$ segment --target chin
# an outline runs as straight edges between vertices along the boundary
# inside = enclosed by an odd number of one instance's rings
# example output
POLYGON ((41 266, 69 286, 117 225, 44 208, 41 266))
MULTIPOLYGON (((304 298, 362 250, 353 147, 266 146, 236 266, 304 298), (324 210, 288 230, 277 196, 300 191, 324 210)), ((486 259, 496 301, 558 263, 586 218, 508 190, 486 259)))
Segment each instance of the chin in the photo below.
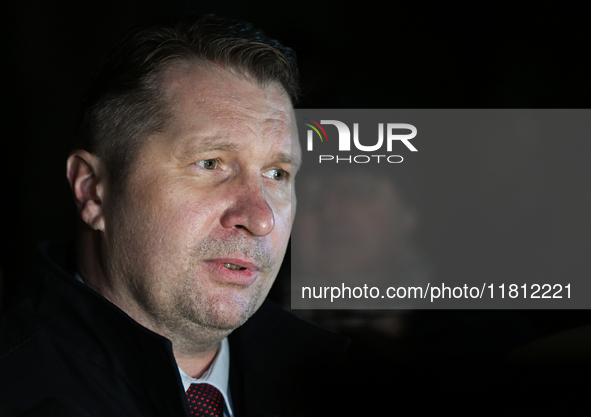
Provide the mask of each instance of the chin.
POLYGON ((195 318, 195 322, 204 326, 221 330, 225 330, 232 331, 244 324, 256 310, 259 306, 257 300, 245 300, 237 297, 223 298, 219 297, 209 301, 207 307, 200 302, 196 304, 193 310, 195 318))

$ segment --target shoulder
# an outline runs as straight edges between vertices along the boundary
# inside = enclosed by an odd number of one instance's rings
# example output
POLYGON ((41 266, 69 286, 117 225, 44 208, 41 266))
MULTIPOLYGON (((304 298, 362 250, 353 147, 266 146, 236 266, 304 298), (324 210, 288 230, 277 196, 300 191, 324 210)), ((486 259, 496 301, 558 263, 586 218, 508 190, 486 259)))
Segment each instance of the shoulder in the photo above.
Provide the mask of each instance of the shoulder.
MULTIPOLYGON (((4 315, 0 325, 0 416, 9 411, 19 415, 26 410, 33 412, 41 404, 55 410, 84 409, 90 415, 177 415, 184 402, 164 401, 154 403, 163 409, 153 411, 154 405, 143 401, 143 396, 157 393, 164 398, 177 398, 179 389, 178 373, 169 341, 142 327, 105 299, 75 279, 58 257, 49 257, 43 252, 40 267, 35 269, 30 282, 4 315)), ((60 411, 60 415, 83 415, 76 412, 68 413, 60 411)))

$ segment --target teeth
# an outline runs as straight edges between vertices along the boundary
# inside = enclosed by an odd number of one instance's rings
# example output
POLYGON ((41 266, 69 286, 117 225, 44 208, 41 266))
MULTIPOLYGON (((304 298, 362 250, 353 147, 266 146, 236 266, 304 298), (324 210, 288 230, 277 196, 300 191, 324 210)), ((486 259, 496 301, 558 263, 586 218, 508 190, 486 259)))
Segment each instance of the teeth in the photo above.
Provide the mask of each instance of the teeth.
POLYGON ((224 263, 226 264, 222 264, 227 268, 233 270, 242 270, 246 268, 240 267, 237 265, 228 263, 224 263))

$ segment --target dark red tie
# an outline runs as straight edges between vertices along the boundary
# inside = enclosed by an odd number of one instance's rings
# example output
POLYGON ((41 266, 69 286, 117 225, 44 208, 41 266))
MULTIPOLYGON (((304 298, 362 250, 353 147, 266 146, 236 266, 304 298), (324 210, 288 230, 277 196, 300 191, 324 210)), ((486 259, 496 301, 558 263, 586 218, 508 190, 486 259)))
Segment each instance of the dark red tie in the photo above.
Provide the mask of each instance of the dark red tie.
POLYGON ((206 383, 200 383, 198 384, 191 384, 186 393, 191 415, 202 417, 223 417, 223 397, 219 390, 213 386, 206 383))

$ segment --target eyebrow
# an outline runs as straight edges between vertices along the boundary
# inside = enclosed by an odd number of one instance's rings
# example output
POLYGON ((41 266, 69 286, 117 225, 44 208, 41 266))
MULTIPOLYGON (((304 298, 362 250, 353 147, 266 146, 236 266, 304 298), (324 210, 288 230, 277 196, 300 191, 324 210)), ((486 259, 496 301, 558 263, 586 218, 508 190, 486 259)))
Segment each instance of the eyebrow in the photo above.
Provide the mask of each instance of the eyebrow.
POLYGON ((294 173, 298 171, 301 165, 301 158, 297 157, 296 158, 292 157, 291 153, 278 152, 280 153, 276 154, 274 158, 276 162, 282 163, 286 163, 292 165, 292 170, 293 168, 294 173))
POLYGON ((233 142, 221 139, 208 139, 200 141, 198 145, 194 146, 195 149, 200 152, 219 151, 233 151, 239 149, 239 145, 233 142))
MULTIPOLYGON (((183 158, 190 159, 196 154, 218 151, 237 151, 241 148, 239 145, 233 142, 222 139, 210 138, 212 139, 206 139, 195 141, 189 146, 184 147, 182 154, 183 158)), ((301 164, 301 157, 293 158, 291 153, 279 152, 273 156, 274 162, 291 164, 294 168, 295 166, 294 172, 298 171, 301 164)))
POLYGON ((181 154, 183 158, 187 159, 191 159, 194 155, 202 153, 217 151, 233 151, 238 150, 239 146, 235 143, 221 139, 212 138, 210 139, 190 140, 190 145, 184 146, 181 154))

